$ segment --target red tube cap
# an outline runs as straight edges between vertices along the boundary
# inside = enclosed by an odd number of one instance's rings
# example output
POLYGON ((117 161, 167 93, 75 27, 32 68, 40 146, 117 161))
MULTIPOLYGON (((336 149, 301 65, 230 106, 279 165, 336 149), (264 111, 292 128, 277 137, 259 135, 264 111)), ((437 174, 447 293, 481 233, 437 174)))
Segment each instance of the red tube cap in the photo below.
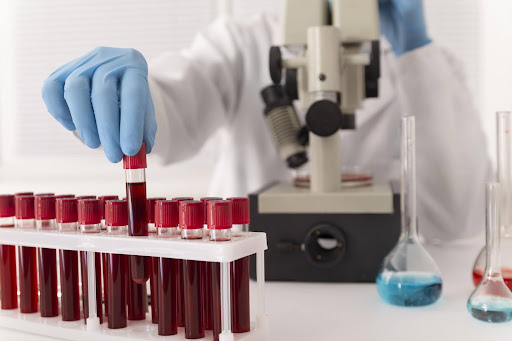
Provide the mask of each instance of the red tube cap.
MULTIPOLYGON (((120 198, 116 195, 104 195, 106 196, 102 196, 98 197, 98 198, 100 202, 100 217, 101 219, 105 219, 105 204, 107 200, 117 200, 120 198)), ((113 225, 116 226, 118 225, 113 225)))
POLYGON ((179 222, 180 228, 185 229, 201 229, 204 224, 203 214, 204 215, 202 202, 198 201, 190 200, 192 201, 179 201, 179 222))
POLYGON ((211 201, 207 201, 208 217, 208 229, 230 229, 232 226, 232 202, 225 200, 213 200, 211 201))
POLYGON ((147 215, 147 219, 148 223, 154 223, 155 221, 155 205, 156 201, 162 200, 166 200, 166 198, 164 197, 158 197, 156 198, 147 198, 147 211, 146 209, 147 215))
POLYGON ((35 219, 42 220, 48 220, 56 218, 56 207, 55 205, 56 201, 55 196, 51 195, 43 195, 39 196, 35 195, 35 219))
POLYGON ((75 195, 73 194, 61 194, 63 195, 59 195, 55 196, 56 199, 65 198, 75 198, 75 195))
POLYGON ((56 219, 57 223, 70 223, 77 222, 78 218, 77 199, 75 198, 56 198, 56 219))
POLYGON ((32 192, 19 192, 14 194, 15 197, 20 196, 34 196, 34 193, 32 192))
POLYGON ((137 154, 133 156, 130 156, 124 155, 123 160, 123 168, 126 169, 136 169, 147 168, 146 155, 146 147, 144 142, 143 141, 141 148, 137 154))
POLYGON ((34 196, 32 195, 22 195, 16 196, 15 194, 15 204, 16 218, 19 219, 34 219, 34 196))
POLYGON ((245 197, 234 197, 225 199, 232 202, 232 208, 233 218, 232 220, 233 224, 250 224, 250 211, 249 198, 245 197))
POLYGON ((14 195, 8 194, 3 194, 5 195, 0 195, 0 217, 11 217, 15 216, 15 204, 14 195))
POLYGON ((155 202, 155 211, 154 209, 155 214, 154 218, 156 227, 159 228, 177 227, 179 222, 179 215, 178 202, 175 200, 160 200, 155 202))
POLYGON ((182 201, 192 201, 195 199, 192 197, 176 197, 171 199, 174 200, 178 202, 178 203, 182 201))
POLYGON ((83 199, 78 201, 78 220, 80 225, 98 224, 100 223, 99 200, 97 199, 83 199))
POLYGON ((76 197, 77 200, 92 199, 97 199, 97 197, 93 195, 83 195, 85 196, 80 196, 76 197))
POLYGON ((44 196, 55 196, 55 193, 38 193, 34 195, 35 197, 44 196))
POLYGON ((207 207, 207 203, 208 201, 217 200, 223 200, 223 198, 219 197, 204 197, 199 200, 203 203, 204 219, 204 224, 207 224, 207 214, 208 216, 207 207))
POLYGON ((105 203, 105 226, 124 226, 128 225, 127 201, 122 200, 107 200, 105 203))

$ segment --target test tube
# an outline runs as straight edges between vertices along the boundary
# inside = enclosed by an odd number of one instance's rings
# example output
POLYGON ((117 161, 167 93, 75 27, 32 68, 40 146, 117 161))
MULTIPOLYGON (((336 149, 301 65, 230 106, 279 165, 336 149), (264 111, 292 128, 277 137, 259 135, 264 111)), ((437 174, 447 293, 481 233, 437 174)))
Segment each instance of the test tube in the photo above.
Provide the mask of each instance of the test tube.
MULTIPOLYGON (((151 275, 150 279, 151 299, 151 311, 152 323, 158 324, 158 259, 155 257, 151 257, 151 275)), ((161 197, 155 198, 147 198, 147 213, 148 229, 148 233, 156 233, 155 220, 154 222, 155 208, 155 204, 157 200, 164 200, 167 198, 161 197)))
MULTIPOLYGON (((38 311, 38 294, 37 271, 37 255, 36 248, 32 247, 21 246, 19 249, 19 269, 20 299, 20 313, 34 313, 38 311)), ((15 194, 16 224, 16 228, 21 229, 35 229, 34 210, 34 195, 29 195, 15 194)))
MULTIPOLYGON (((146 150, 145 143, 142 143, 142 147, 136 155, 132 156, 123 156, 123 168, 125 169, 126 183, 126 193, 128 205, 128 210, 129 236, 148 236, 146 189, 146 182, 145 169, 147 168, 146 157, 146 150)), ((133 281, 139 284, 143 284, 149 279, 151 270, 150 258, 142 256, 130 256, 130 270, 133 281)))
MULTIPOLYGON (((39 275, 40 307, 40 313, 42 317, 51 317, 58 316, 57 278, 57 258, 55 249, 39 248, 38 251, 39 275)), ((39 230, 56 230, 56 221, 55 196, 51 195, 35 195, 35 210, 36 228, 39 230)))
MULTIPOLYGON (((190 339, 195 339, 204 337, 205 333, 203 315, 203 297, 202 293, 204 288, 201 284, 204 277, 203 272, 205 272, 205 262, 183 259, 184 292, 185 318, 185 338, 190 339)), ((199 201, 181 201, 179 204, 179 224, 181 228, 181 239, 201 239, 203 234, 203 204, 199 201)))
MULTIPOLYGON (((249 256, 237 260, 231 263, 231 271, 230 275, 231 283, 231 309, 232 333, 242 333, 250 331, 250 307, 249 284, 249 256)), ((250 215, 250 210, 249 199, 246 197, 234 197, 226 199, 232 202, 232 215, 233 228, 239 230, 242 235, 247 235, 249 231, 250 215)))
MULTIPOLYGON (((185 327, 185 318, 184 297, 184 290, 183 267, 183 260, 178 258, 177 282, 178 280, 178 327, 185 327)), ((178 206, 181 201, 186 201, 195 200, 191 197, 176 197, 172 199, 178 202, 178 206)), ((176 232, 181 236, 181 230, 179 224, 176 232)))
MULTIPOLYGON (((178 319, 177 288, 178 290, 177 273, 178 261, 175 259, 163 258, 156 258, 158 266, 158 310, 158 335, 177 335, 178 319)), ((162 238, 168 238, 175 235, 179 219, 178 212, 178 202, 174 200, 165 200, 161 201, 157 201, 155 207, 155 224, 158 235, 162 238)))
MULTIPOLYGON (((105 254, 107 258, 106 266, 107 270, 107 280, 105 285, 108 292, 106 299, 106 309, 108 309, 108 328, 113 329, 123 328, 127 326, 126 295, 126 268, 127 256, 119 254, 105 254)), ((127 205, 126 201, 120 200, 109 200, 105 202, 105 223, 108 235, 123 235, 127 234, 128 228, 128 224, 127 205)))
MULTIPOLYGON (((101 274, 101 258, 99 253, 88 251, 80 251, 82 287, 82 294, 84 317, 85 322, 90 318, 99 318, 100 323, 103 323, 102 295, 101 274), (88 263, 94 261, 95 274, 95 285, 93 290, 90 286, 94 283, 90 281, 88 271, 88 263), (89 292, 96 296, 96 307, 95 312, 90 306, 89 292)), ((85 199, 83 198, 78 200, 78 214, 79 229, 82 234, 100 233, 101 229, 100 224, 99 199, 85 199)))
MULTIPOLYGON (((231 239, 232 217, 232 202, 223 200, 219 201, 207 201, 207 217, 208 227, 210 231, 210 235, 209 240, 217 242, 228 241, 231 239)), ((226 314, 226 312, 221 312, 221 284, 220 263, 215 262, 211 262, 211 268, 208 280, 211 284, 212 288, 212 303, 213 335, 215 341, 219 341, 219 336, 222 331, 223 319, 230 318, 230 314, 226 314)))
MULTIPOLYGON (((103 294, 105 305, 105 317, 109 318, 108 317, 108 313, 109 309, 108 305, 109 299, 108 301, 107 278, 107 258, 108 258, 106 253, 101 254, 102 261, 102 265, 103 287, 103 294)), ((107 195, 103 196, 98 197, 100 208, 101 230, 106 230, 105 219, 105 202, 108 200, 118 200, 119 197, 116 195, 107 195)))
MULTIPOLYGON (((80 320, 79 274, 78 252, 69 250, 60 250, 60 273, 61 295, 61 313, 63 321, 71 321, 80 320)), ((76 233, 78 230, 78 221, 77 200, 74 198, 66 197, 56 199, 56 218, 58 230, 64 233, 76 233)))
MULTIPOLYGON (((1 245, 0 246, 0 281, 1 303, 1 309, 14 309, 18 307, 17 292, 16 259, 16 248, 12 245, 1 245)), ((14 228, 15 212, 15 204, 14 195, 4 194, 6 195, 0 195, 0 228, 14 228)))
MULTIPOLYGON (((213 263, 211 262, 206 262, 206 268, 205 277, 204 284, 205 282, 204 297, 204 310, 205 330, 213 330, 213 295, 211 281, 207 279, 211 278, 211 274, 213 263)), ((208 231, 207 218, 207 202, 214 200, 223 200, 219 197, 204 197, 199 200, 203 203, 204 221, 204 227, 203 232, 205 233, 205 237, 209 235, 208 231)))

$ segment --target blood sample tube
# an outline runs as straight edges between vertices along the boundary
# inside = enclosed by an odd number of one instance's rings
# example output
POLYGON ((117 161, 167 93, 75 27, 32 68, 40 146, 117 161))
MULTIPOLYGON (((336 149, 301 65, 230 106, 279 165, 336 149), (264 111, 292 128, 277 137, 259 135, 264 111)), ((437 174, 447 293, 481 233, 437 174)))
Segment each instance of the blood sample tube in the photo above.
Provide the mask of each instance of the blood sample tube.
MULTIPOLYGON (((63 321, 71 321, 80 320, 79 283, 78 252, 70 250, 60 250, 60 274, 61 296, 61 313, 63 321)), ((56 219, 59 232, 66 233, 76 233, 78 229, 77 200, 74 198, 65 197, 56 199, 56 219)))
MULTIPOLYGON (((108 319, 108 328, 113 329, 123 328, 127 326, 126 295, 126 266, 127 256, 119 254, 105 254, 106 257, 107 279, 105 283, 107 294, 105 299, 108 319)), ((109 200, 105 202, 105 223, 108 235, 123 235, 127 234, 128 228, 127 205, 126 201, 120 200, 109 200)))
MULTIPOLYGON (((95 279, 96 312, 92 312, 92 318, 96 314, 102 324, 103 322, 102 294, 101 275, 101 258, 100 253, 92 252, 92 258, 89 254, 90 251, 81 251, 80 254, 82 286, 82 294, 84 317, 85 322, 89 317, 89 288, 88 263, 91 259, 94 259, 95 279)), ((83 234, 98 233, 101 231, 100 222, 99 203, 99 199, 78 199, 78 219, 80 232, 83 234)))
MULTIPOLYGON (((184 285, 183 274, 183 260, 178 259, 177 282, 178 280, 178 327, 185 327, 185 318, 184 297, 184 290, 183 283, 184 285)), ((176 197, 171 200, 177 201, 179 206, 179 202, 184 201, 189 201, 194 199, 191 197, 176 197)), ((181 236, 181 230, 179 224, 176 233, 181 236)))
MULTIPOLYGON (((237 333, 250 332, 250 308, 249 285, 249 256, 237 260, 231 263, 230 275, 231 287, 231 310, 232 332, 237 333)), ((232 202, 233 222, 233 230, 241 231, 236 234, 247 235, 249 231, 250 215, 250 210, 249 199, 246 197, 234 197, 226 199, 232 202)))
MULTIPOLYGON (((152 323, 157 324, 158 322, 158 259, 154 257, 151 257, 151 267, 152 265, 150 282, 151 296, 151 309, 152 323)), ((167 198, 161 197, 155 198, 147 198, 147 213, 148 229, 148 233, 156 233, 156 229, 154 219, 155 208, 155 204, 157 200, 164 200, 167 198)))
MULTIPOLYGON (((53 317, 58 316, 57 278, 57 258, 55 249, 39 248, 38 251, 39 275, 40 307, 40 313, 42 317, 53 317)), ((53 195, 35 195, 35 210, 36 228, 39 230, 55 230, 56 226, 55 217, 56 219, 55 198, 53 195)))
MULTIPOLYGON (((105 305, 105 317, 109 318, 108 317, 108 313, 109 309, 108 306, 109 302, 108 298, 107 281, 107 254, 103 253, 101 254, 102 264, 103 288, 103 294, 105 305)), ((106 230, 105 219, 105 202, 108 200, 118 200, 118 195, 107 195, 103 196, 98 196, 100 208, 101 230, 106 230)))
POLYGON ((68 198, 75 198, 75 195, 73 194, 63 194, 61 195, 56 195, 55 197, 57 201, 57 199, 68 198))
POLYGON ((15 198, 19 196, 34 196, 34 193, 32 192, 19 192, 14 194, 15 198))
MULTIPOLYGON (((0 245, 0 281, 1 303, 1 309, 14 309, 18 307, 17 292, 16 259, 16 248, 12 245, 0 245)), ((14 195, 0 195, 0 228, 14 228, 15 212, 15 202, 14 195)))
MULTIPOLYGON (((206 262, 206 268, 205 277, 204 284, 205 282, 204 299, 204 310, 205 330, 212 330, 213 326, 213 321, 212 300, 213 294, 212 290, 211 281, 207 278, 211 278, 211 274, 213 263, 211 262, 206 262)), ((204 197, 199 200, 203 203, 204 213, 204 227, 203 232, 205 236, 209 235, 208 231, 207 220, 207 202, 214 200, 223 200, 219 197, 204 197)))
MULTIPOLYGON (((213 200, 211 201, 207 201, 207 217, 208 227, 210 231, 210 235, 209 240, 217 242, 228 241, 231 239, 232 217, 232 202, 223 200, 213 200)), ((220 263, 209 262, 210 268, 208 280, 211 284, 212 288, 212 309, 213 331, 214 340, 217 341, 222 330, 221 307, 220 269, 220 263)))
MULTIPOLYGON (((177 275, 178 259, 161 258, 156 258, 158 267, 158 335, 177 335, 178 319, 177 288, 178 289, 177 275)), ((173 200, 165 200, 163 201, 157 201, 155 207, 155 223, 158 235, 162 238, 167 238, 176 235, 176 231, 179 219, 178 212, 178 202, 173 200)))
MULTIPOLYGON (((142 147, 136 155, 132 156, 123 156, 123 168, 125 169, 126 183, 126 193, 128 204, 129 236, 148 236, 146 190, 146 182, 145 169, 147 168, 145 143, 142 143, 142 147)), ((130 256, 130 263, 132 280, 139 284, 143 284, 149 279, 151 270, 150 258, 142 256, 130 256)))
MULTIPOLYGON (((185 338, 190 339, 194 339, 201 338, 205 336, 203 313, 204 306, 203 301, 203 287, 201 284, 204 277, 203 272, 205 272, 205 262, 184 259, 183 264, 184 292, 185 318, 185 338)), ((204 219, 203 204, 199 201, 181 201, 179 204, 179 224, 181 228, 181 239, 201 239, 203 235, 203 225, 204 219)))
POLYGON ((38 193, 34 195, 35 197, 44 196, 55 196, 55 193, 38 193))
MULTIPOLYGON (((36 248, 21 246, 19 249, 19 269, 20 299, 20 313, 34 313, 38 311, 38 295, 37 272, 37 253, 36 248)), ((21 229, 35 229, 34 210, 34 195, 25 195, 15 194, 16 224, 16 228, 21 229)))

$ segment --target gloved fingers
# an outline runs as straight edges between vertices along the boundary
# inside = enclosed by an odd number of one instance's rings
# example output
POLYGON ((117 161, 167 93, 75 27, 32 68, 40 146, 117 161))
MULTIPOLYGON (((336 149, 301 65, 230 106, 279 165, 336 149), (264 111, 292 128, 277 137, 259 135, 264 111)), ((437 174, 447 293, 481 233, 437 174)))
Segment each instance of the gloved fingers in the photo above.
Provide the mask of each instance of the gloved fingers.
POLYGON ((133 156, 140 150, 143 140, 145 118, 146 112, 147 97, 149 93, 149 89, 145 71, 139 68, 128 68, 122 76, 120 84, 120 117, 120 141, 122 151, 126 155, 133 156))
POLYGON ((154 105, 153 104, 151 95, 149 91, 148 91, 146 107, 145 121, 144 126, 144 141, 146 144, 146 152, 149 153, 151 152, 155 142, 155 138, 157 129, 157 125, 155 115, 154 105))
POLYGON ((71 116, 80 136, 82 140, 88 147, 93 148, 99 147, 100 143, 91 101, 91 92, 90 77, 82 72, 81 67, 72 72, 66 79, 64 87, 64 97, 69 108, 71 116))
POLYGON ((54 118, 64 126, 67 130, 72 131, 77 130, 72 120, 71 114, 67 104, 64 98, 64 83, 58 81, 47 79, 43 85, 41 94, 48 111, 54 118))
POLYGON ((119 104, 118 81, 118 77, 109 73, 111 68, 108 64, 104 64, 97 69, 94 73, 92 79, 91 101, 94 113, 99 138, 105 154, 110 162, 116 163, 122 160, 123 154, 120 144, 120 115, 119 104))

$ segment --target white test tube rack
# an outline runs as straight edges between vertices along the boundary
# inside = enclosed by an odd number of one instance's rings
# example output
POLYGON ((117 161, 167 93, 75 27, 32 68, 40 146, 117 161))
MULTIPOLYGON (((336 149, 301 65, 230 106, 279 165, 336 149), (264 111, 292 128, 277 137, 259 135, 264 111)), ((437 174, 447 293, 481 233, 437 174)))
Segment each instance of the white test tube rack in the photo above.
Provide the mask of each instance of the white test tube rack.
MULTIPOLYGON (((95 291, 94 252, 160 257, 213 262, 220 262, 221 288, 221 310, 222 332, 219 337, 220 341, 259 341, 268 339, 268 321, 265 313, 264 272, 264 252, 267 248, 266 234, 261 232, 233 233, 232 241, 212 242, 205 238, 197 240, 183 240, 177 237, 173 238, 111 236, 105 233, 95 234, 66 233, 55 231, 39 231, 35 230, 3 228, 0 232, 1 244, 79 251, 88 251, 88 287, 95 291), (256 293, 256 320, 251 322, 251 332, 236 334, 231 332, 230 295, 230 262, 256 253, 257 288, 256 293)), ((151 317, 143 321, 128 321, 128 327, 119 329, 108 329, 106 321, 101 325, 97 316, 95 292, 89 292, 89 316, 86 326, 83 321, 62 321, 61 316, 46 318, 41 317, 39 313, 21 314, 18 309, 8 310, 0 310, 0 328, 7 328, 44 336, 62 339, 84 341, 93 339, 97 341, 140 340, 162 340, 166 339, 174 341, 185 340, 184 328, 178 328, 178 334, 170 336, 158 336, 158 324, 151 324, 151 317)), ((212 331, 206 331, 206 336, 201 340, 213 340, 212 331)))

